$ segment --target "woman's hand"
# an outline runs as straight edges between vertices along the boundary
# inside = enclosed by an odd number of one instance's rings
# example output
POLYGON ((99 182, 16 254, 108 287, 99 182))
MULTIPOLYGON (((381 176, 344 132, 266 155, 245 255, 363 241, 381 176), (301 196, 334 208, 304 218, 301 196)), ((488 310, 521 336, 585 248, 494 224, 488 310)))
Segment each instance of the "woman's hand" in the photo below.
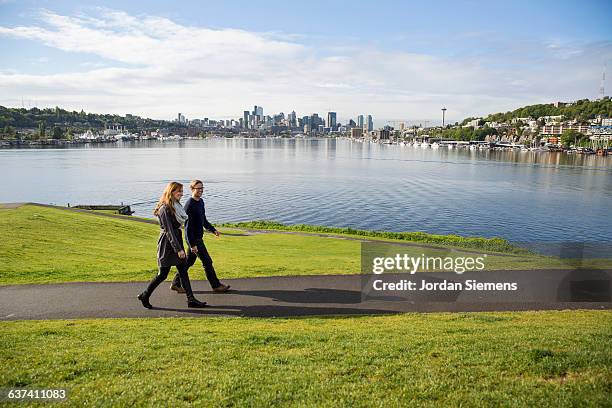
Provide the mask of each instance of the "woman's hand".
POLYGON ((185 259, 186 255, 184 250, 180 250, 178 253, 179 258, 181 259, 185 259))

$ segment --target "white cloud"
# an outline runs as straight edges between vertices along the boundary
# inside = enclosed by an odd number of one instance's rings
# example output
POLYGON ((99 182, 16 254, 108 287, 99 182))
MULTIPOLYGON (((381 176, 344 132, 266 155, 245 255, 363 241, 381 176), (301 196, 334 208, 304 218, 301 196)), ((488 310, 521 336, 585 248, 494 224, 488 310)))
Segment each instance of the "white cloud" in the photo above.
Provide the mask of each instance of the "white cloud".
POLYGON ((416 119, 438 117, 441 105, 448 106, 447 117, 455 121, 470 115, 510 109, 525 104, 596 95, 600 69, 591 62, 612 56, 611 44, 567 48, 553 43, 537 44, 538 58, 550 62, 545 66, 534 64, 518 55, 511 68, 493 54, 481 56, 477 59, 455 58, 336 45, 327 49, 316 49, 301 35, 283 35, 277 32, 258 33, 235 29, 214 29, 181 25, 162 17, 129 15, 120 11, 100 9, 97 15, 64 16, 48 11, 41 12, 41 24, 33 26, 0 27, 0 36, 35 41, 66 52, 94 55, 97 61, 73 67, 84 71, 47 75, 0 71, 0 104, 26 96, 46 105, 101 112, 130 113, 159 118, 170 118, 180 111, 191 117, 240 117, 242 111, 255 104, 264 106, 268 113, 295 109, 300 115, 334 108, 342 118, 368 112, 380 118, 397 119, 416 119))
POLYGON ((560 59, 568 59, 576 56, 580 56, 582 53, 581 49, 568 43, 558 40, 548 42, 547 47, 551 52, 554 56, 560 59))

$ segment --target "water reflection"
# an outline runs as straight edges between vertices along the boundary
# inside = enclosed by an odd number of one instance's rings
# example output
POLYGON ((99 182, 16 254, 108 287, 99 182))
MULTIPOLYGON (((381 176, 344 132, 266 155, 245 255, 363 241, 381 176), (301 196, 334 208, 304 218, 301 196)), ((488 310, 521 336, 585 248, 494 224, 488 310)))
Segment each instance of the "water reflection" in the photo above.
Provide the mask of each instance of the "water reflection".
POLYGON ((150 216, 152 204, 168 181, 176 179, 187 183, 192 177, 205 179, 208 212, 215 222, 260 219, 271 219, 287 223, 303 223, 398 231, 423 231, 432 233, 489 236, 499 236, 516 241, 612 241, 611 201, 612 189, 612 158, 558 153, 448 149, 425 149, 325 139, 213 139, 173 142, 148 141, 61 148, 0 150, 0 170, 4 176, 1 182, 0 201, 33 201, 62 204, 113 203, 144 203, 135 206, 136 215, 150 216))

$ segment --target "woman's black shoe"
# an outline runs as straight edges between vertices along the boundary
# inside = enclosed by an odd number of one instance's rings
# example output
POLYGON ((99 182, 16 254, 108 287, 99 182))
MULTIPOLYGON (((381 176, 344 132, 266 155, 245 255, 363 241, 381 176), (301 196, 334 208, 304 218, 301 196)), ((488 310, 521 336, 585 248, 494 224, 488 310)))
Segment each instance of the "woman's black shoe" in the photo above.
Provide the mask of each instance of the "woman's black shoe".
POLYGON ((205 307, 207 303, 206 302, 202 302, 194 298, 190 298, 192 299, 188 299, 188 307, 193 308, 201 308, 205 307))
POLYGON ((148 309, 152 309, 152 306, 149 301, 149 297, 147 296, 143 293, 142 293, 138 295, 138 299, 142 302, 143 306, 148 309))

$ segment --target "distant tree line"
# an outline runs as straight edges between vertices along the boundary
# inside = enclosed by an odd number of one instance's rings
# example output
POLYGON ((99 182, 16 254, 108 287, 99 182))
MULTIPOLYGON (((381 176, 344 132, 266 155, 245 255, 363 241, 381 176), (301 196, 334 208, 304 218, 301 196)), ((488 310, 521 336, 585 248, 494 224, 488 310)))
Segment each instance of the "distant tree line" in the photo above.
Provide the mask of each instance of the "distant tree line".
MULTIPOLYGON (((579 100, 572 104, 556 107, 552 104, 539 104, 526 106, 509 112, 490 114, 483 121, 496 122, 507 122, 514 118, 518 118, 531 117, 535 119, 545 116, 557 116, 562 115, 567 119, 576 119, 583 122, 593 119, 598 115, 602 115, 606 117, 612 117, 612 100, 607 96, 602 99, 591 101, 587 99, 579 100)), ((468 118, 463 122, 469 122, 468 118)))
MULTIPOLYGON (((463 126, 467 125, 470 122, 479 118, 469 117, 465 119, 459 124, 457 122, 456 125, 463 126)), ((480 126, 484 125, 485 121, 482 119, 480 119, 478 123, 479 127, 480 126)))
POLYGON ((156 120, 134 116, 123 116, 108 114, 99 114, 64 110, 58 107, 41 109, 37 108, 26 109, 22 108, 8 108, 0 105, 0 130, 4 138, 15 138, 18 129, 36 129, 35 136, 39 138, 53 138, 57 139, 70 138, 74 133, 89 130, 102 130, 107 126, 120 125, 124 127, 126 131, 135 132, 142 130, 154 130, 160 128, 181 126, 176 123, 162 120, 156 120))
POLYGON ((470 126, 470 127, 447 128, 443 129, 438 129, 434 130, 431 136, 444 138, 448 139, 466 141, 484 141, 487 136, 492 135, 496 135, 499 133, 496 129, 488 127, 484 127, 476 129, 470 126))

